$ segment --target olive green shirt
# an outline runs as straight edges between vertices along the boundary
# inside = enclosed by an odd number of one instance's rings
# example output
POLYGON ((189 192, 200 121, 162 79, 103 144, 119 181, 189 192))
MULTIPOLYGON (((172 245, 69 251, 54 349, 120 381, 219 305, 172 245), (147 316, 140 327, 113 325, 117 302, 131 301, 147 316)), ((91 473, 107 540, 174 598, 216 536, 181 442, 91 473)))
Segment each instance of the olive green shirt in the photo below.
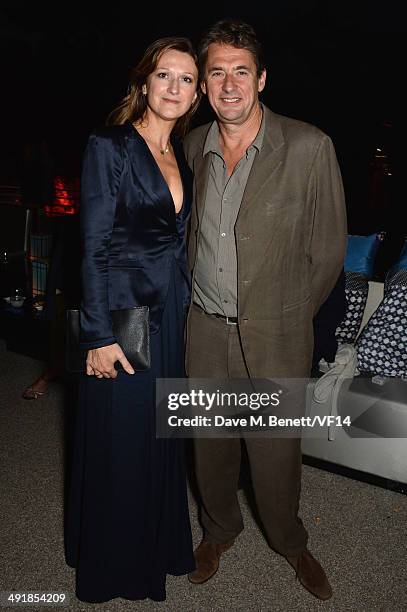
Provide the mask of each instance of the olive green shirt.
POLYGON ((261 150, 265 129, 264 112, 261 125, 257 135, 235 167, 232 174, 228 177, 226 164, 223 158, 219 143, 219 128, 215 120, 208 132, 202 155, 211 155, 211 160, 205 204, 200 233, 194 278, 193 296, 194 302, 201 306, 207 313, 229 316, 237 316, 237 261, 234 228, 248 178, 256 155, 261 150))

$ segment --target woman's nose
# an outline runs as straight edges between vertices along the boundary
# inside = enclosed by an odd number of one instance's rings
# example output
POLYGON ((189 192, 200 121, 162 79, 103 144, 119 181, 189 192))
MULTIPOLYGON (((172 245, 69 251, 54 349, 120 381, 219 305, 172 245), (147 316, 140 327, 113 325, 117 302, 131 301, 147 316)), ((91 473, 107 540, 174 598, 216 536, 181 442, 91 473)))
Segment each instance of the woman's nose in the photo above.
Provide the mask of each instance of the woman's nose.
POLYGON ((179 89, 179 82, 177 78, 176 77, 172 77, 169 81, 169 86, 168 88, 170 92, 174 94, 178 93, 179 89))

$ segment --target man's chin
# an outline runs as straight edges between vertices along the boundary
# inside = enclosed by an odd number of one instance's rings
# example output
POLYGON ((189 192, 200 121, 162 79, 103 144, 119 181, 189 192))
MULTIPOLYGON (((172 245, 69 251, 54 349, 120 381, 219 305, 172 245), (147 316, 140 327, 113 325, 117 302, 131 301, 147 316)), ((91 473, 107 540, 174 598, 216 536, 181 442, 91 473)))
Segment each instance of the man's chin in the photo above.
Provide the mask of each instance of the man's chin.
POLYGON ((240 124, 244 122, 244 118, 242 117, 241 113, 237 111, 233 111, 233 109, 229 109, 231 110, 223 111, 223 110, 217 114, 219 121, 226 124, 240 124))

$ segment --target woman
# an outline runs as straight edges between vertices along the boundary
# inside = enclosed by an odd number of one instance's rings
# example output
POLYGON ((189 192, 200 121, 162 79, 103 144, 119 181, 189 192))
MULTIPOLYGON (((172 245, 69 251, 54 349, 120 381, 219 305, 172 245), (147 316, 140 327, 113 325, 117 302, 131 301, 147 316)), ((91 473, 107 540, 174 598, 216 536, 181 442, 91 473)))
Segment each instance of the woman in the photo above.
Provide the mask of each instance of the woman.
POLYGON ((83 165, 81 214, 83 301, 81 312, 82 344, 88 351, 87 372, 80 384, 80 408, 77 423, 66 538, 67 562, 77 568, 77 597, 82 600, 98 603, 115 598, 164 600, 166 574, 187 574, 194 566, 186 492, 185 470, 182 440, 155 439, 155 378, 183 376, 183 329, 190 291, 184 239, 184 231, 191 204, 192 179, 179 142, 171 136, 172 130, 182 136, 198 103, 196 58, 189 40, 182 38, 164 38, 153 43, 133 72, 128 95, 109 119, 110 125, 90 137, 83 165), (151 369, 135 373, 113 336, 109 310, 130 308, 137 305, 149 305, 151 369), (118 373, 113 365, 119 361, 123 369, 118 373))

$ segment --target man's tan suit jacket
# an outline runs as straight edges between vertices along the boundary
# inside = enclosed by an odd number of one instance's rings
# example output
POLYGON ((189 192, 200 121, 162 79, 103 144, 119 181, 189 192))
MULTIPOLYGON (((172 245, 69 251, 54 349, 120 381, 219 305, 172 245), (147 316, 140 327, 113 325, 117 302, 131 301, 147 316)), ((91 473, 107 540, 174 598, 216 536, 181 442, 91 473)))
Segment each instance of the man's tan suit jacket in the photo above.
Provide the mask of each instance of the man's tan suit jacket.
MULTIPOLYGON (((343 265, 346 246, 346 215, 342 180, 333 145, 329 137, 314 126, 276 114, 265 108, 265 133, 262 146, 253 163, 235 226, 235 234, 238 270, 238 311, 239 329, 246 362, 251 378, 288 377, 307 377, 310 372, 313 348, 313 317, 334 287, 343 265)), ((193 272, 200 236, 200 224, 203 217, 211 154, 203 155, 203 148, 210 123, 192 130, 185 140, 185 151, 190 166, 194 173, 194 198, 189 236, 189 261, 193 272)), ((190 332, 188 319, 187 336, 187 364, 188 360, 188 337, 190 332)))

